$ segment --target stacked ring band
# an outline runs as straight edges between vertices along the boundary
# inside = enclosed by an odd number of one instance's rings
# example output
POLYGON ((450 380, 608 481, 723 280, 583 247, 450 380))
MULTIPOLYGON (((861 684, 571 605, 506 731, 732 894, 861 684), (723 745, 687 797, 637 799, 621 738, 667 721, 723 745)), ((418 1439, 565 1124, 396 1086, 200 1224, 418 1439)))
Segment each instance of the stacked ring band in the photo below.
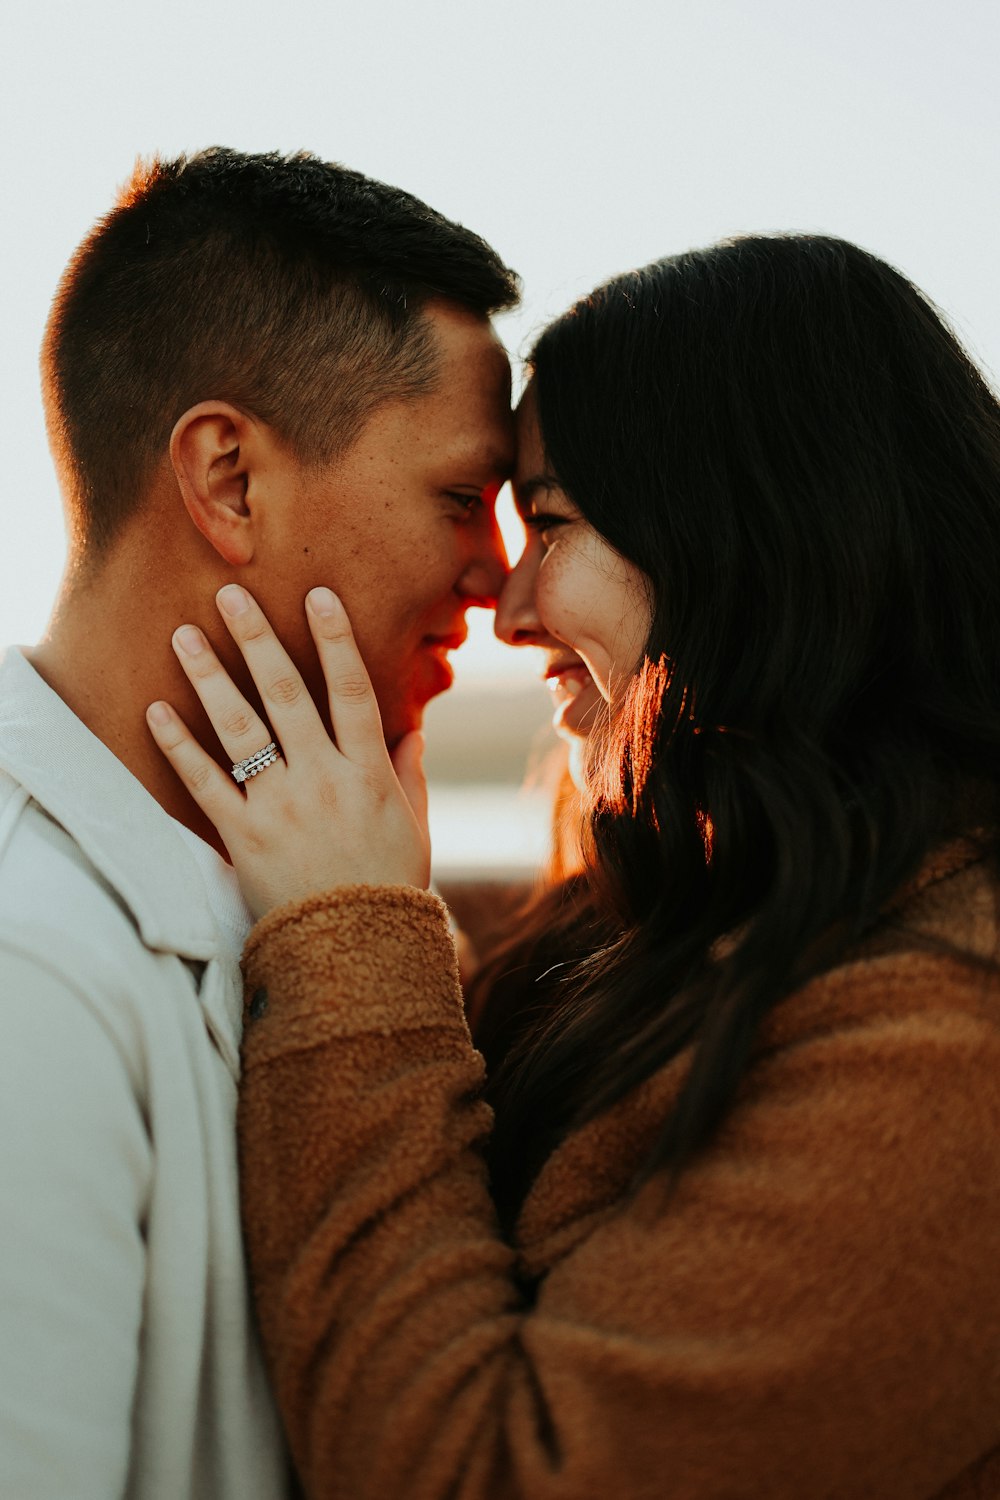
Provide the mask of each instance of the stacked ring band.
POLYGON ((237 783, 242 783, 249 779, 276 762, 281 758, 281 752, 276 742, 272 741, 253 755, 232 766, 231 774, 237 783))

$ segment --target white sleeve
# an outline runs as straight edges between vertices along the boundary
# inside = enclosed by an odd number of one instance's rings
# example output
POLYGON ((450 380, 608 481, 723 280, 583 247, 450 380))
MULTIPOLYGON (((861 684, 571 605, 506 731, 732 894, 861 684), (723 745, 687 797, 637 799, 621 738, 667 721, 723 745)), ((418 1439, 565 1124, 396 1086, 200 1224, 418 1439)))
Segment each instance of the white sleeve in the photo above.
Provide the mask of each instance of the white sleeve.
POLYGON ((0 1493, 24 1500, 106 1500, 123 1495, 127 1481, 145 1274, 143 1219, 150 1177, 151 1149, 139 1098, 121 1050, 82 995, 58 972, 0 944, 0 1493))

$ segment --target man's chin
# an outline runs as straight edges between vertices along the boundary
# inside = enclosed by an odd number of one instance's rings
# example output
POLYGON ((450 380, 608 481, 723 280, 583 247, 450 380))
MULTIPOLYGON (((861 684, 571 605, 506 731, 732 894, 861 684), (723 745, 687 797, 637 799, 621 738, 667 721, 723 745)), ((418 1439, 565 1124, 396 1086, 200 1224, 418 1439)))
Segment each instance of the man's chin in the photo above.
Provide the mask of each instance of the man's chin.
POLYGON ((391 751, 407 733, 422 728, 425 708, 429 702, 447 692, 452 687, 453 677, 449 664, 444 663, 444 670, 439 669, 432 673, 422 673, 419 682, 413 685, 410 696, 404 703, 383 693, 379 699, 386 745, 391 751))
POLYGON ((383 730, 387 747, 391 751, 395 749, 405 735, 422 727, 423 717, 423 705, 408 705, 403 711, 397 706, 383 715, 383 730))

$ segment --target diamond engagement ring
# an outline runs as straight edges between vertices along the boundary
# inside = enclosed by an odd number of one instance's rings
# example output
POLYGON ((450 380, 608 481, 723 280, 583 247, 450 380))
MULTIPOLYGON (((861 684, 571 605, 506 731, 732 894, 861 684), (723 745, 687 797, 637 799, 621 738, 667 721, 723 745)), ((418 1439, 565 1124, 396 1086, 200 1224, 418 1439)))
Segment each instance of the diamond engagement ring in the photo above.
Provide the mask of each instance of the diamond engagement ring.
POLYGON ((281 752, 276 742, 272 741, 253 755, 232 766, 231 774, 236 782, 241 784, 276 762, 281 758, 281 752))

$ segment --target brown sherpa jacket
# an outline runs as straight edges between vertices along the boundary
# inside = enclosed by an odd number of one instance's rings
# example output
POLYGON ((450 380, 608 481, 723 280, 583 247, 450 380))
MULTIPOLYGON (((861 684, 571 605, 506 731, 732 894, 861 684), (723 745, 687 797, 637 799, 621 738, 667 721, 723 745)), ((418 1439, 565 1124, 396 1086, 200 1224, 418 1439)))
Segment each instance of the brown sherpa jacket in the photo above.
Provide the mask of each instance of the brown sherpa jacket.
POLYGON ((436 898, 409 888, 345 888, 272 913, 253 932, 245 959, 249 1018, 240 1124, 246 1229, 265 1343, 288 1433, 309 1500, 848 1500, 1000 1497, 1000 985, 997 884, 989 865, 965 844, 931 862, 863 952, 793 995, 770 1016, 757 1059, 724 1126, 667 1203, 656 1180, 630 1199, 625 1186, 669 1108, 688 1061, 682 1056, 613 1109, 565 1141, 544 1167, 523 1208, 514 1248, 499 1237, 479 1149, 491 1116, 477 1097, 483 1068, 466 1029, 446 913, 436 898))

